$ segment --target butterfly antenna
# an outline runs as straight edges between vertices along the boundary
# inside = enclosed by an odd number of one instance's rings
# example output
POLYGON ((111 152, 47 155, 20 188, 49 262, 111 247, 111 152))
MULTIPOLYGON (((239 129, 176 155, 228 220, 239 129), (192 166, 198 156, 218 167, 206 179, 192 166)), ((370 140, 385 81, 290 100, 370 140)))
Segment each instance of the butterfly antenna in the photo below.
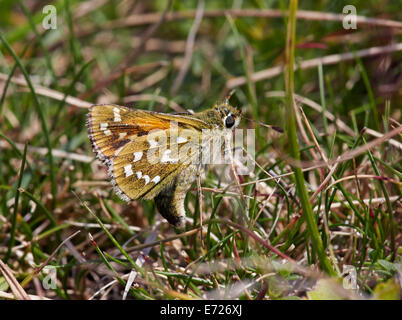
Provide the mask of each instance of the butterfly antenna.
POLYGON ((278 126, 270 125, 264 123, 260 121, 256 121, 256 120, 244 117, 242 117, 242 118, 253 122, 265 127, 270 128, 280 133, 283 133, 284 131, 284 129, 278 126))
POLYGON ((232 89, 226 97, 225 96, 224 104, 227 105, 229 104, 229 100, 235 92, 235 89, 232 89))

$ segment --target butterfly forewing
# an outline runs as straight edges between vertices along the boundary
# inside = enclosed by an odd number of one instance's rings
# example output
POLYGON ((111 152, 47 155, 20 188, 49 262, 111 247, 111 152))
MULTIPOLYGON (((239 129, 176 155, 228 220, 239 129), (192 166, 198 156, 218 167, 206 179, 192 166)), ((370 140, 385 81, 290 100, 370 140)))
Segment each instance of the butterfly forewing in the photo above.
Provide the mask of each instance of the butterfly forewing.
POLYGON ((112 158, 119 149, 131 141, 135 141, 137 137, 146 136, 151 130, 165 130, 170 128, 172 122, 176 122, 180 128, 197 129, 208 128, 208 125, 203 121, 184 116, 173 115, 139 110, 134 110, 124 107, 116 105, 95 105, 90 108, 87 119, 87 125, 93 149, 99 159, 104 162, 112 158))
POLYGON ((99 159, 105 162, 113 156, 117 150, 129 142, 134 140, 138 137, 145 136, 150 130, 157 129, 168 129, 170 124, 168 120, 161 119, 155 114, 139 110, 132 110, 128 108, 115 105, 93 105, 88 112, 87 125, 89 131, 89 135, 93 148, 99 159))
POLYGON ((108 165, 108 172, 117 193, 121 198, 127 201, 132 199, 145 198, 152 198, 163 189, 174 183, 174 178, 190 164, 198 161, 200 129, 208 126, 203 121, 180 115, 172 115, 131 109, 114 105, 93 105, 90 110, 87 120, 90 139, 94 150, 99 158, 108 165))

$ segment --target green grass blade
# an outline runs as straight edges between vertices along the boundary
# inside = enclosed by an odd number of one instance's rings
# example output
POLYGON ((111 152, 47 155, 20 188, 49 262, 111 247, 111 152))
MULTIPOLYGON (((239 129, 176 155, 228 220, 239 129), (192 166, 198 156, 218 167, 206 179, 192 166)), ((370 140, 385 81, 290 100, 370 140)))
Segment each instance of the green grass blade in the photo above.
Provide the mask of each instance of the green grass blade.
POLYGON ((29 76, 24 66, 19 58, 9 44, 5 38, 0 33, 0 39, 8 51, 13 57, 18 66, 23 74, 26 81, 30 89, 34 101, 34 105, 40 119, 43 133, 45 137, 46 144, 48 151, 47 155, 49 163, 49 173, 51 184, 51 189, 53 198, 52 201, 52 208, 54 208, 55 204, 57 189, 55 178, 55 170, 52 152, 52 148, 50 139, 50 135, 42 108, 41 104, 40 104, 34 88, 29 76))
MULTIPOLYGON (((287 109, 287 119, 286 123, 289 145, 289 153, 292 158, 296 160, 300 160, 299 145, 297 140, 296 127, 296 119, 294 105, 294 52, 296 36, 295 37, 296 23, 297 0, 291 0, 289 8, 288 31, 286 45, 286 83, 287 109)), ((305 185, 303 173, 300 167, 292 167, 295 173, 296 187, 303 209, 303 214, 307 223, 311 242, 320 262, 321 268, 327 273, 331 275, 336 275, 326 254, 323 245, 317 226, 316 221, 305 185)))
POLYGON ((118 249, 127 259, 135 270, 141 273, 142 276, 146 275, 145 274, 144 270, 137 265, 130 256, 122 247, 115 238, 110 232, 104 225, 99 217, 97 217, 93 211, 86 205, 86 203, 81 200, 75 192, 73 192, 87 211, 92 215, 103 230, 105 232, 109 238, 118 249))
POLYGON ((15 241, 16 226, 17 222, 18 208, 20 192, 19 188, 20 188, 22 181, 23 174, 25 166, 27 151, 28 143, 25 143, 25 144, 20 170, 18 182, 16 187, 15 194, 14 209, 11 224, 10 237, 10 241, 9 241, 7 253, 5 259, 5 263, 9 259, 11 255, 12 249, 14 247, 15 241))

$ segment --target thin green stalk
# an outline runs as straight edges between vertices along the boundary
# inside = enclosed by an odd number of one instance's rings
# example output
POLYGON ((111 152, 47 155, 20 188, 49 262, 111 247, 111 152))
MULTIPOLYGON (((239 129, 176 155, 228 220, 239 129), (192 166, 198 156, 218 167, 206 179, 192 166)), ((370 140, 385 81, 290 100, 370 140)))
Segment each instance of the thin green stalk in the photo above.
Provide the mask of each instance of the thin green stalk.
MULTIPOLYGON (((165 272, 168 272, 169 269, 167 263, 164 252, 165 252, 165 244, 162 242, 160 245, 160 256, 162 264, 163 267, 165 272)), ((176 286, 174 281, 173 281, 171 277, 167 276, 168 281, 170 285, 173 290, 176 290, 176 286)))
POLYGON ((187 292, 188 287, 190 284, 194 275, 198 268, 205 259, 223 245, 232 237, 236 235, 235 234, 239 231, 235 230, 237 231, 232 232, 226 236, 220 241, 207 251, 207 253, 200 258, 190 275, 189 275, 187 279, 186 284, 183 290, 185 292, 187 292))
POLYGON ((51 132, 53 132, 56 128, 59 120, 59 116, 62 109, 68 96, 72 93, 75 86, 78 81, 79 80, 86 69, 94 60, 90 60, 85 64, 82 67, 74 77, 68 88, 64 91, 64 95, 63 99, 59 102, 57 109, 56 114, 54 117, 53 123, 51 128, 51 132))
MULTIPOLYGON (((0 99, 0 116, 1 116, 5 99, 9 85, 14 74, 16 69, 17 69, 18 65, 19 64, 15 63, 14 64, 9 74, 6 82, 5 83, 1 98, 0 99)), ((31 43, 28 43, 24 48, 21 55, 21 59, 23 58, 28 48, 30 47, 31 43)))
MULTIPOLYGON (((126 286, 126 282, 119 276, 117 272, 109 262, 105 256, 102 251, 97 244, 90 233, 88 233, 91 243, 95 248, 95 249, 105 264, 109 270, 111 270, 114 275, 121 285, 126 286)), ((141 299, 141 295, 140 295, 132 289, 130 289, 130 291, 134 296, 135 297, 141 299)))
POLYGON ((104 225, 99 217, 97 217, 93 211, 86 205, 86 203, 81 200, 75 192, 73 192, 80 202, 95 219, 112 242, 118 249, 127 259, 131 264, 134 269, 138 272, 144 277, 145 275, 145 271, 137 265, 127 252, 125 251, 115 238, 110 232, 104 225))
POLYGON ((402 180, 402 173, 397 170, 387 163, 385 162, 381 159, 377 157, 373 156, 374 159, 386 168, 391 172, 396 175, 398 176, 398 178, 402 180))
POLYGON ((366 88, 369 100, 369 105, 371 109, 371 117, 369 117, 373 120, 374 128, 376 131, 380 131, 380 124, 378 116, 378 113, 374 96, 367 73, 361 60, 356 54, 355 58, 359 66, 361 75, 365 86, 366 88))
POLYGON ((34 240, 37 241, 41 240, 56 232, 56 233, 60 230, 68 228, 71 226, 69 223, 65 223, 65 224, 56 225, 56 226, 38 235, 34 240))
MULTIPOLYGON (((23 155, 20 150, 19 150, 14 142, 10 138, 5 135, 0 131, 0 137, 4 139, 10 144, 12 148, 17 154, 21 159, 23 156, 23 155)), ((26 160, 27 167, 32 171, 32 168, 29 162, 26 160)))
POLYGON ((130 235, 134 235, 135 234, 133 230, 131 230, 129 226, 124 220, 110 205, 107 201, 103 200, 103 202, 106 208, 115 220, 119 222, 122 226, 130 235))
POLYGON ((64 7, 66 16, 66 20, 69 31, 69 42, 72 58, 73 56, 73 61, 72 68, 74 76, 76 73, 76 67, 79 66, 79 65, 82 60, 82 56, 81 56, 79 48, 78 49, 79 43, 75 34, 73 24, 73 20, 70 7, 70 0, 64 0, 64 7))
MULTIPOLYGON (((392 206, 387 189, 383 181, 379 179, 380 186, 384 195, 386 201, 389 218, 390 229, 391 243, 390 243, 392 255, 391 260, 394 261, 396 253, 395 236, 395 223, 393 213, 392 206)), ((382 176, 382 175, 377 166, 373 156, 371 152, 368 149, 367 153, 370 161, 377 176, 382 176)), ((362 138, 364 143, 366 143, 364 136, 362 138)))
POLYGON ((46 120, 37 96, 35 90, 28 74, 24 66, 19 58, 9 44, 5 38, 0 33, 0 39, 8 51, 13 57, 18 66, 23 74, 26 81, 30 89, 34 101, 34 105, 40 119, 43 133, 45 137, 46 146, 48 150, 47 156, 48 158, 50 168, 49 173, 51 183, 52 201, 52 208, 54 208, 55 204, 57 189, 54 170, 55 172, 53 157, 52 153, 52 149, 49 132, 47 126, 46 120))
POLYGON ((116 258, 106 252, 104 252, 105 257, 106 257, 113 261, 114 262, 118 263, 119 264, 125 268, 128 269, 130 268, 129 264, 126 263, 122 260, 116 258))
MULTIPOLYGON (((300 155, 299 151, 300 147, 297 140, 295 111, 294 100, 294 57, 296 33, 296 16, 298 1, 296 0, 291 0, 289 8, 289 14, 286 47, 286 65, 285 80, 287 102, 286 107, 287 120, 286 124, 288 136, 289 148, 289 153, 292 158, 296 160, 300 160, 300 155)), ((336 272, 334 271, 328 258, 325 253, 322 241, 317 226, 316 221, 305 185, 303 173, 300 167, 294 167, 293 169, 295 173, 296 187, 303 210, 313 248, 317 255, 322 269, 328 274, 336 276, 336 272)))
MULTIPOLYGON (((344 188, 341 183, 340 183, 335 186, 342 192, 342 193, 353 211, 362 224, 364 225, 364 219, 357 208, 353 203, 353 202, 348 193, 344 188)), ((347 167, 348 162, 345 162, 340 165, 341 166, 337 169, 338 173, 334 174, 333 176, 335 180, 339 179, 336 177, 342 177, 347 167)), ((331 194, 328 204, 325 206, 329 209, 335 197, 337 189, 334 189, 331 194)), ((351 149, 354 149, 358 144, 361 138, 361 135, 359 135, 352 145, 351 149)))
POLYGON ((34 33, 43 52, 47 66, 50 71, 53 80, 57 78, 53 67, 49 53, 44 44, 42 40, 42 36, 38 31, 35 24, 32 16, 28 9, 22 0, 19 0, 19 3, 22 9, 22 10, 27 18, 30 25, 34 33))
POLYGON ((323 71, 323 67, 321 63, 320 63, 318 67, 319 83, 320 93, 320 97, 322 109, 322 113, 324 129, 325 134, 327 143, 327 148, 330 144, 330 139, 328 135, 328 121, 326 116, 325 116, 327 108, 326 109, 325 93, 324 80, 323 71))
POLYGON ((18 207, 19 201, 20 191, 19 189, 22 183, 23 174, 26 160, 27 148, 28 144, 26 141, 25 145, 20 169, 19 177, 15 192, 14 210, 11 223, 10 237, 10 241, 9 241, 7 253, 5 259, 5 263, 9 259, 11 255, 12 249, 14 246, 15 242, 16 222, 17 224, 18 207))
MULTIPOLYGON (((27 35, 31 30, 31 26, 29 22, 21 22, 17 24, 6 33, 5 36, 7 40, 10 44, 12 44, 19 41, 23 42, 25 38, 26 40, 27 35)), ((42 10, 38 10, 38 12, 32 15, 32 19, 35 25, 41 24, 42 21, 44 16, 42 10)), ((51 2, 52 6, 53 5, 56 9, 58 13, 61 9, 63 0, 56 0, 51 2)), ((1 43, 0 45, 0 50, 1 48, 1 43)))
POLYGON ((40 209, 42 209, 45 214, 50 221, 53 227, 57 227, 57 223, 51 212, 43 205, 41 201, 37 199, 34 195, 24 189, 20 188, 19 189, 20 193, 21 193, 26 196, 31 200, 37 204, 40 209))
MULTIPOLYGON (((158 270, 155 270, 155 274, 159 274, 164 275, 170 277, 174 277, 179 279, 183 279, 187 280, 188 279, 188 275, 186 274, 171 272, 162 271, 158 270)), ((196 284, 199 285, 204 285, 213 286, 213 282, 212 281, 200 278, 193 277, 191 280, 196 284)))
MULTIPOLYGON (((244 51, 244 48, 242 44, 241 37, 231 16, 227 15, 227 17, 236 39, 236 41, 240 51, 242 62, 247 84, 247 89, 250 101, 252 108, 253 116, 256 121, 259 121, 259 115, 257 103, 256 98, 251 79, 248 66, 246 60, 246 55, 244 51)), ((263 141, 260 133, 259 126, 256 126, 255 130, 256 130, 257 141, 263 141)))

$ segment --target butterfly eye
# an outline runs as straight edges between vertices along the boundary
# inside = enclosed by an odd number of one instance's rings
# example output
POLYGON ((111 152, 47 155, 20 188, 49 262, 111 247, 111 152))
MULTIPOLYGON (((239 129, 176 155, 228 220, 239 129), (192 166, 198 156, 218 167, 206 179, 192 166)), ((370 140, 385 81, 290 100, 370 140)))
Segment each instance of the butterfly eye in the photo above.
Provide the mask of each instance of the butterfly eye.
POLYGON ((226 117, 225 121, 225 125, 227 128, 231 128, 234 125, 235 121, 233 116, 231 115, 230 115, 226 117))

